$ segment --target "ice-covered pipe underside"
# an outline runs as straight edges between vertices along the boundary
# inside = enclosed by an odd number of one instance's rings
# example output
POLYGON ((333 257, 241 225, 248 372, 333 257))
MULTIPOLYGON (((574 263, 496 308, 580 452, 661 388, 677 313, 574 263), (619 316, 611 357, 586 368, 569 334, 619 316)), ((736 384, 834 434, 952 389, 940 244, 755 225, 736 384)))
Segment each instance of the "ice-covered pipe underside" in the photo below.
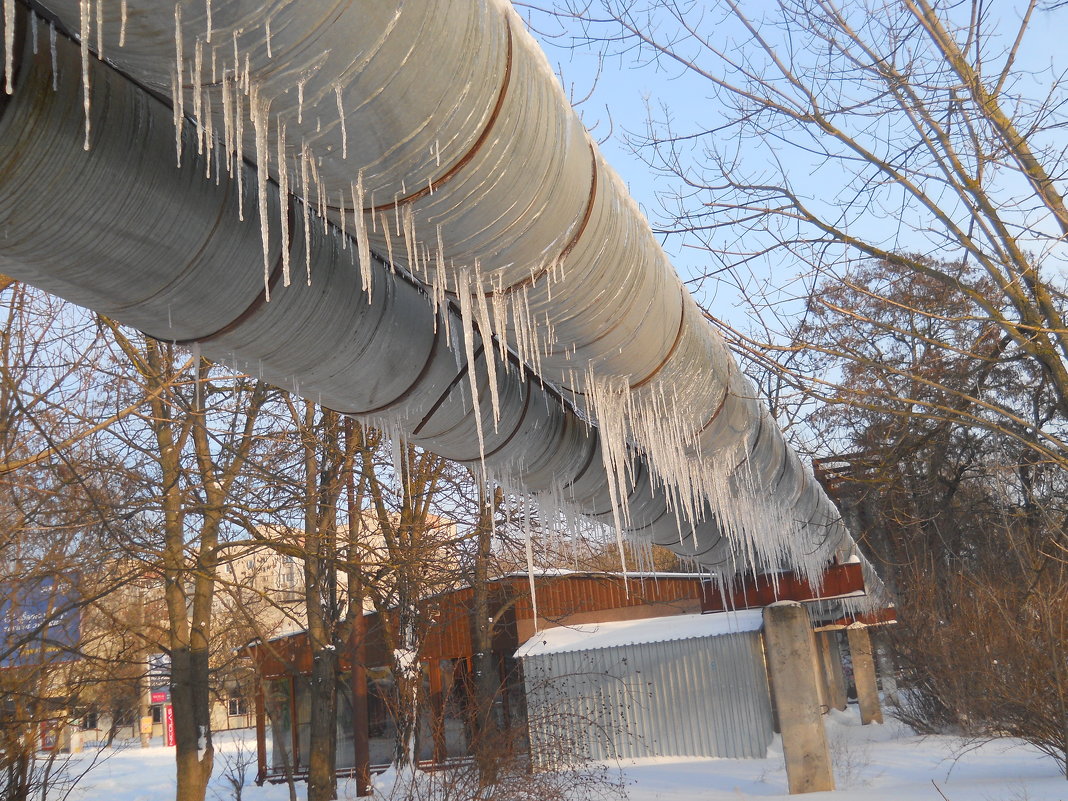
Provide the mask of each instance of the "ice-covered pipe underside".
POLYGON ((206 4, 53 0, 48 9, 139 83, 175 100, 174 114, 63 43, 51 54, 49 26, 27 23, 8 49, 14 93, 3 110, 2 269, 166 339, 200 340, 204 353, 260 371, 274 383, 399 431, 448 457, 479 461, 525 489, 550 493, 709 566, 793 566, 815 578, 828 559, 847 556, 853 545, 833 506, 798 460, 671 269, 643 219, 572 113, 539 52, 510 7, 493 2, 206 4), (479 333, 492 335, 599 424, 597 441, 552 395, 518 375, 495 345, 482 349, 479 333), (431 300, 382 268, 374 252, 426 283, 431 300), (330 219, 356 240, 355 252, 344 252, 313 216, 330 219), (461 312, 451 333, 433 322, 448 301, 461 312), (258 182, 233 167, 246 157, 259 164, 258 182), (183 92, 175 92, 175 64, 181 64, 183 92), (174 120, 194 117, 177 138, 174 120), (52 96, 53 63, 60 79, 52 96), (630 458, 628 442, 645 456, 630 458))

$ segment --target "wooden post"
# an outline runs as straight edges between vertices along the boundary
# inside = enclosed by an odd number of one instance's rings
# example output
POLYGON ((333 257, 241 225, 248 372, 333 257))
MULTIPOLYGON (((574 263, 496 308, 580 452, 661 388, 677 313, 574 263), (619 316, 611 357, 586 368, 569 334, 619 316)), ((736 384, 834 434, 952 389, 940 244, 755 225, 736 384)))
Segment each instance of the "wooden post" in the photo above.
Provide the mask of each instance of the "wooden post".
POLYGON ((297 716, 297 703, 296 699, 297 689, 297 683, 298 676, 290 675, 289 678, 290 685, 289 702, 290 712, 291 744, 292 750, 291 761, 293 772, 296 773, 300 767, 299 734, 299 728, 297 716))
POLYGON ((814 633, 805 609, 797 602, 779 602, 764 609, 764 634, 767 664, 781 730, 789 793, 830 791, 835 789, 827 740, 821 713, 814 633))
MULTIPOLYGON (((266 781, 268 768, 265 732, 266 721, 265 696, 263 685, 263 675, 257 677, 255 700, 255 721, 257 748, 257 764, 258 770, 255 782, 260 787, 266 781)), ((261 669, 261 665, 257 665, 257 672, 261 669)))

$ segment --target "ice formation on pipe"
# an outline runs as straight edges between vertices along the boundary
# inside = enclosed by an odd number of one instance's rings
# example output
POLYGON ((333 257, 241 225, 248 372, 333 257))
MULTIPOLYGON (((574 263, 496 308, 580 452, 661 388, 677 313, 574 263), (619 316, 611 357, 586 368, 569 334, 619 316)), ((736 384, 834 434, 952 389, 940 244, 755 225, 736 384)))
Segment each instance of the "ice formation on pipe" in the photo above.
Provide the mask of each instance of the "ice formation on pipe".
MULTIPOLYGON (((88 0, 47 0, 42 4, 81 39, 146 87, 173 98, 175 127, 168 156, 154 135, 139 165, 148 172, 135 180, 157 184, 178 155, 192 216, 205 213, 195 200, 209 190, 188 176, 207 172, 228 189, 238 218, 255 209, 256 223, 236 228, 226 241, 189 247, 190 229, 178 215, 155 208, 161 252, 195 252, 199 263, 153 277, 152 288, 111 314, 145 328, 157 324, 162 306, 175 307, 176 330, 152 333, 172 339, 209 338, 204 351, 250 361, 277 384, 313 391, 327 404, 395 428, 453 458, 484 460, 528 489, 556 492, 584 512, 717 569, 790 564, 816 581, 827 560, 851 551, 849 536, 830 502, 795 456, 670 266, 635 205, 571 111, 543 56, 508 3, 497 0, 429 0, 419 3, 235 0, 212 9, 202 2, 97 1, 96 14, 87 13, 88 0), (349 262, 313 215, 354 231, 361 283, 336 284, 349 262), (558 444, 590 438, 583 423, 528 379, 530 369, 569 399, 600 433, 588 448, 558 444), (372 263, 375 251, 423 282, 438 314, 413 311, 425 298, 372 263), (299 293, 276 282, 299 255, 306 262, 310 284, 299 293), (248 198, 242 162, 251 153, 258 167, 254 198, 248 198), (230 265, 226 281, 203 278, 207 264, 230 265), (244 269, 252 239, 259 265, 255 282, 244 269), (373 344, 388 358, 375 369, 362 361, 373 344), (396 367, 407 360, 420 368, 417 382, 396 367), (506 368, 506 349, 519 357, 519 377, 506 368), (299 198, 279 200, 277 184, 294 188, 299 198), (329 346, 320 332, 332 325, 341 333, 329 346), (448 393, 411 393, 420 382, 448 393), (235 309, 250 309, 234 327, 235 309)), ((99 165, 112 143, 96 118, 102 111, 86 102, 84 123, 99 165)), ((99 97, 119 90, 82 58, 82 94, 99 97)), ((132 275, 150 275, 164 263, 131 255, 132 275)), ((22 53, 34 78, 52 80, 56 70, 22 53)), ((129 251, 102 232, 85 247, 129 251)), ((146 224, 148 209, 130 204, 124 223, 146 224)), ((9 75, 17 75, 18 49, 4 46, 9 75)), ((5 243, 4 259, 25 264, 26 257, 5 243)), ((100 292, 104 283, 96 276, 82 283, 100 292)), ((131 292, 129 276, 112 282, 131 292)), ((5 42, 15 27, 5 15, 5 42)))

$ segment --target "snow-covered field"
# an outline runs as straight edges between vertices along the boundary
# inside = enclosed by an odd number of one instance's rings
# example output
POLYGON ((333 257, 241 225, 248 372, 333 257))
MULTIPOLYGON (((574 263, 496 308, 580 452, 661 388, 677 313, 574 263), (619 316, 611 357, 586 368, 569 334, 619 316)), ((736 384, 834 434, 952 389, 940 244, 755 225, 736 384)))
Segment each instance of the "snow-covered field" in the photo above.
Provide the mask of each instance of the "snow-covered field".
MULTIPOLYGON (((1016 740, 999 740, 974 747, 950 737, 917 737, 897 722, 861 727, 855 707, 844 713, 834 712, 827 723, 839 790, 807 795, 812 801, 908 801, 915 799, 959 801, 1067 801, 1068 784, 1052 760, 1016 740)), ((630 801, 725 801, 751 798, 788 799, 782 757, 777 742, 765 760, 685 759, 646 760, 621 766, 630 801)), ((173 749, 155 747, 121 749, 97 765, 86 775, 70 798, 84 801, 159 801, 173 796, 173 749)), ((242 801, 287 801, 289 792, 283 785, 258 787, 245 786, 242 801)), ((220 753, 208 799, 233 799, 233 793, 222 774, 223 757, 220 753)), ((219 751, 232 754, 240 747, 232 736, 223 733, 219 751)), ((354 787, 344 781, 339 788, 340 799, 355 799, 354 787)), ((245 749, 254 754, 254 743, 245 741, 245 749)), ((254 778, 255 767, 249 767, 248 783, 254 778)), ((237 737, 249 737, 251 732, 240 732, 237 737)))

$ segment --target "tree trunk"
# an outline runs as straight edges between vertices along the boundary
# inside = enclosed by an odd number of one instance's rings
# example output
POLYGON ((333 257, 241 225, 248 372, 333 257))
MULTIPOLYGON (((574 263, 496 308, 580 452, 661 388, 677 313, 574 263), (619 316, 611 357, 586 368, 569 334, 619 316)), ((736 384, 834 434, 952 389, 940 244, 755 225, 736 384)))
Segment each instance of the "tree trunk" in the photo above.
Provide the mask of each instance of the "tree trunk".
POLYGON ((207 697, 208 680, 206 655, 195 655, 185 647, 171 650, 171 691, 175 733, 177 777, 176 801, 203 801, 213 767, 213 749, 208 729, 202 732, 198 720, 201 716, 196 709, 197 697, 207 697), (203 753, 200 748, 202 733, 204 737, 203 753))
POLYGON ((333 801, 336 797, 336 758, 337 684, 337 651, 332 645, 314 652, 311 680, 311 714, 308 795, 308 801, 333 801))
POLYGON ((337 796, 336 771, 338 682, 339 676, 338 648, 341 643, 339 631, 343 613, 338 594, 337 556, 337 516, 341 492, 350 482, 355 441, 349 436, 342 445, 340 416, 335 412, 322 409, 319 426, 316 425, 316 406, 310 402, 305 402, 302 420, 294 406, 291 413, 300 427, 304 450, 305 554, 304 558, 305 598, 309 642, 312 652, 310 743, 308 790, 308 801, 333 801, 337 796))
POLYGON ((419 642, 416 633, 415 617, 418 613, 414 602, 402 602, 398 610, 399 641, 393 653, 393 669, 397 692, 395 718, 397 733, 394 762, 399 770, 414 770, 417 764, 417 751, 418 715, 422 677, 418 655, 419 642))

